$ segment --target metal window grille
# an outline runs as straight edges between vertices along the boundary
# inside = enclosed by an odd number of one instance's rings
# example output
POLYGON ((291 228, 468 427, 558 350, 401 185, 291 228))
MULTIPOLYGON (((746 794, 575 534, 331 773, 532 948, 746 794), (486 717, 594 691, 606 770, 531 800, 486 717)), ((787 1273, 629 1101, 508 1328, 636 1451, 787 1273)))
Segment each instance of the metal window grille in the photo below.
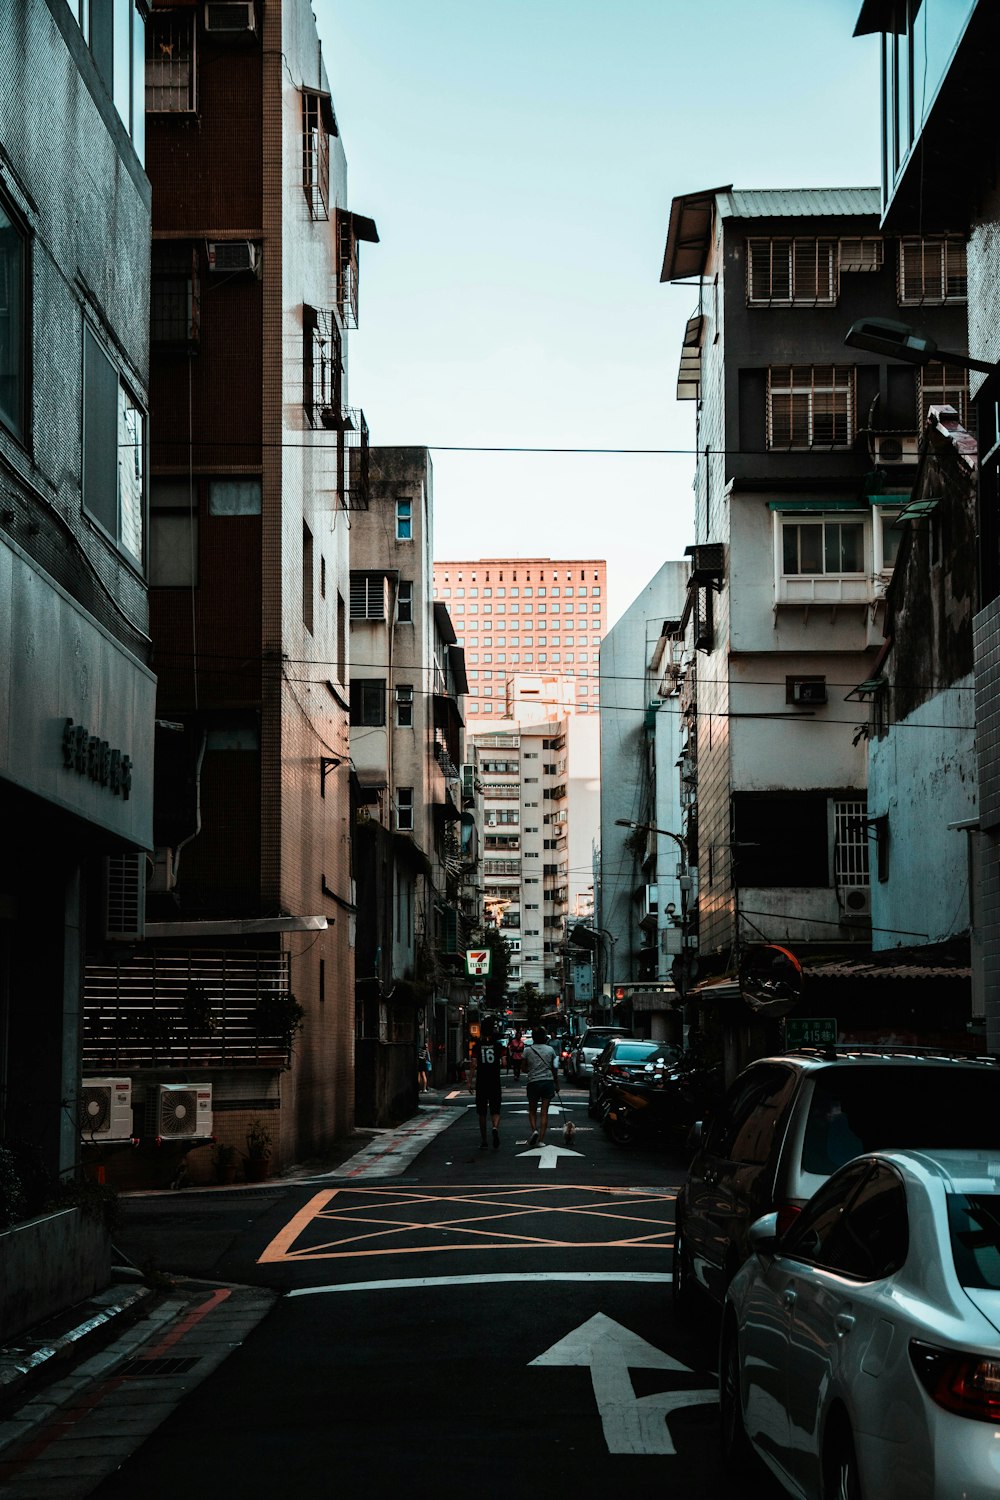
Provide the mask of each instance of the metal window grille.
POLYGON ((195 28, 193 15, 173 12, 151 13, 146 22, 145 102, 148 113, 194 112, 196 106, 195 28))
POLYGON ((974 420, 975 408, 970 404, 968 372, 959 367, 945 364, 922 367, 918 372, 918 390, 917 411, 918 429, 924 428, 931 405, 949 404, 954 407, 963 426, 970 430, 970 422, 974 420))
POLYGON ((197 249, 190 245, 161 242, 153 245, 151 269, 151 338, 154 344, 179 345, 189 346, 197 343, 200 335, 200 281, 197 249))
POLYGON ((964 303, 967 299, 967 266, 965 241, 955 237, 919 238, 909 237, 900 240, 898 270, 898 299, 901 305, 964 303))
POLYGON ((869 884, 869 856, 867 832, 867 804, 865 799, 834 801, 834 868, 835 882, 838 888, 867 888, 869 884))
POLYGON ((341 423, 343 365, 341 336, 333 311, 304 305, 303 312, 303 406, 310 424, 315 427, 335 428, 341 423))
POLYGON ((770 449, 832 448, 849 446, 854 437, 854 372, 851 366, 773 366, 768 372, 767 411, 767 442, 770 449))
POLYGON ((762 238, 748 240, 748 302, 752 305, 788 304, 833 305, 837 297, 837 241, 814 238, 779 239, 762 238))
POLYGON ((880 237, 858 237, 841 239, 839 246, 839 267, 841 272, 874 272, 882 268, 884 255, 884 243, 880 237))
POLYGON ((303 119, 302 172, 303 188, 311 217, 315 220, 329 219, 329 139, 325 123, 322 117, 322 102, 319 94, 310 90, 302 90, 303 119))
POLYGON ((350 577, 350 619, 384 621, 387 615, 386 606, 386 579, 384 574, 353 572, 350 577))
POLYGON ((351 215, 341 212, 338 216, 338 307, 345 327, 354 328, 358 327, 358 244, 351 215))

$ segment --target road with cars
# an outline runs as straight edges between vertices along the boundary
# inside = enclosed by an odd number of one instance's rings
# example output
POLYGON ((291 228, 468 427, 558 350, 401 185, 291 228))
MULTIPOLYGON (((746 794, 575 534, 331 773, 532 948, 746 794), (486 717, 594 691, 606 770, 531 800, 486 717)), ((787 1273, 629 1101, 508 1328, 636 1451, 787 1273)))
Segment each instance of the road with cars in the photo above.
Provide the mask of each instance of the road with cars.
MULTIPOLYGON (((192 1369, 185 1398, 122 1466, 91 1492, 105 1500, 205 1492, 257 1497, 296 1493, 437 1494, 445 1484, 477 1496, 501 1496, 528 1484, 561 1495, 598 1495, 654 1487, 689 1500, 715 1500, 733 1493, 720 1467, 716 1372, 717 1327, 711 1314, 683 1330, 674 1325, 670 1295, 674 1199, 685 1163, 658 1150, 616 1149, 588 1115, 585 1091, 565 1087, 544 1146, 529 1147, 523 1085, 505 1085, 500 1149, 480 1150, 476 1116, 463 1092, 420 1114, 436 1128, 408 1166, 375 1148, 335 1170, 242 1199, 239 1191, 187 1197, 131 1199, 122 1244, 142 1257, 155 1245, 161 1267, 169 1270, 172 1245, 184 1270, 219 1283, 265 1286, 280 1293, 268 1317, 204 1380, 192 1369), (572 1146, 565 1145, 562 1127, 568 1117, 576 1126, 572 1146)), ((772 1484, 742 1485, 743 1495, 774 1496, 772 1484)))

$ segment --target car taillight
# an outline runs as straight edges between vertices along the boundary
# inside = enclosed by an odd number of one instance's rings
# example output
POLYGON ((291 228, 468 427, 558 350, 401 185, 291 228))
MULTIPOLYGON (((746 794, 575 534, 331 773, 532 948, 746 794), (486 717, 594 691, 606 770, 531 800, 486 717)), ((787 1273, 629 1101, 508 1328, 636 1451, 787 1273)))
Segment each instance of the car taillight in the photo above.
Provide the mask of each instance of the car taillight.
POLYGON ((613 1064, 608 1067, 607 1071, 609 1077, 629 1078, 628 1069, 620 1065, 613 1064))
POLYGON ((911 1360, 922 1385, 936 1403, 947 1410, 972 1419, 994 1423, 1000 1422, 1000 1359, 986 1357, 976 1353, 949 1350, 912 1339, 909 1346, 911 1360))
POLYGON ((777 1222, 776 1234, 779 1239, 791 1226, 801 1211, 800 1206, 792 1204, 778 1205, 777 1212, 777 1222))

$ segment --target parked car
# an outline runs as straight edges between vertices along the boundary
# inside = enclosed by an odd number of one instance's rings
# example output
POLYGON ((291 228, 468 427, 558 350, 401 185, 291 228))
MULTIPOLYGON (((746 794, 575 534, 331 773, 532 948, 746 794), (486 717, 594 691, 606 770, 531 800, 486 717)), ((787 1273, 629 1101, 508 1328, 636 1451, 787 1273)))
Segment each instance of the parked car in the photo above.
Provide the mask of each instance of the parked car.
POLYGON ((630 1034, 626 1028, 610 1026, 592 1026, 587 1029, 580 1038, 573 1054, 572 1073, 573 1080, 578 1083, 589 1082, 594 1062, 609 1040, 628 1037, 630 1034))
POLYGON ((593 1062, 589 1086, 589 1114, 592 1119, 602 1117, 608 1086, 613 1081, 624 1083, 646 1081, 647 1071, 652 1072, 656 1058, 662 1059, 664 1065, 675 1063, 679 1055, 678 1050, 663 1042, 618 1037, 608 1042, 593 1062))
POLYGON ((880 1500, 985 1500, 999 1493, 997 1439, 1000 1413, 1000 1154, 991 1152, 893 1151, 862 1155, 833 1175, 780 1238, 775 1212, 754 1223, 749 1234, 754 1253, 736 1275, 726 1295, 720 1351, 720 1394, 724 1455, 736 1469, 754 1451, 796 1498, 876 1497, 880 1500))
POLYGON ((683 1316, 700 1287, 721 1305, 729 1282, 749 1255, 748 1228, 761 1215, 777 1210, 782 1233, 834 1170, 861 1153, 887 1147, 944 1149, 958 1147, 1000 1149, 1000 1065, 993 1059, 845 1047, 821 1052, 800 1051, 760 1060, 750 1065, 732 1085, 704 1132, 677 1200, 673 1277, 675 1308, 683 1316))

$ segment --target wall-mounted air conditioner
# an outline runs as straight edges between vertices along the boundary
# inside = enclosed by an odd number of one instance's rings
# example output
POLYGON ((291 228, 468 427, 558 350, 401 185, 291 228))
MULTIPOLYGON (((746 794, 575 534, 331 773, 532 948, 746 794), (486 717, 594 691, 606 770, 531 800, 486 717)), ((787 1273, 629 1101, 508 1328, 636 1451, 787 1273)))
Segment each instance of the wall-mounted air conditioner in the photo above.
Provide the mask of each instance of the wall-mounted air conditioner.
POLYGON ((871 896, 869 887, 854 887, 841 892, 842 920, 847 922, 867 920, 871 914, 871 896))
POLYGON ((208 268, 210 272, 232 274, 247 272, 256 273, 259 265, 259 248, 254 242, 242 240, 208 242, 207 247, 208 268))
POLYGON ((97 1078, 82 1078, 79 1099, 79 1120, 81 1135, 84 1142, 97 1144, 110 1141, 131 1139, 133 1132, 131 1078, 97 1078))
POLYGON ((873 434, 874 456, 877 465, 915 464, 919 456, 919 437, 915 434, 900 435, 902 434, 873 434))
POLYGON ((827 703, 827 691, 825 678, 805 678, 792 680, 792 699, 793 703, 805 706, 823 704, 827 703))
POLYGON ((212 1087, 209 1083, 187 1084, 171 1083, 153 1085, 147 1092, 146 1119, 146 1133, 161 1139, 205 1139, 211 1137, 213 1128, 212 1087))
POLYGON ((240 0, 240 4, 232 0, 208 0, 204 12, 204 23, 206 32, 215 34, 244 36, 256 34, 257 26, 255 7, 251 0, 240 0))

